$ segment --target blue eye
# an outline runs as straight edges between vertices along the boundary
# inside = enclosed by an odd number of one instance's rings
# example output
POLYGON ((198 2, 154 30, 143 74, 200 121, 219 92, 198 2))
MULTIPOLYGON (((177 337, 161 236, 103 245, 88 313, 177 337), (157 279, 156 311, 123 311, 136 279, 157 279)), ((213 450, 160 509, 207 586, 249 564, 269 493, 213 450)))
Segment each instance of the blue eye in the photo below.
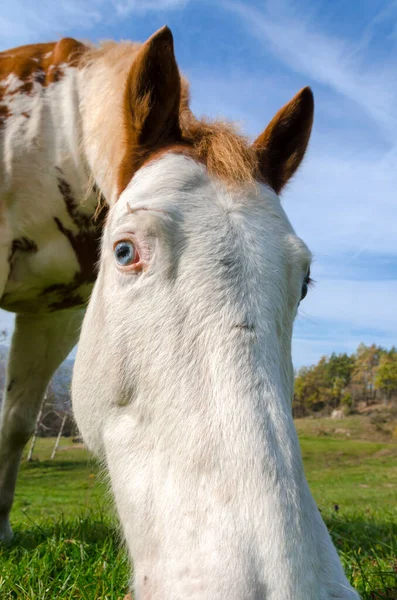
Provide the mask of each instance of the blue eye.
POLYGON ((124 240, 116 244, 114 248, 114 252, 117 264, 121 266, 126 266, 130 265, 135 262, 136 257, 136 253, 135 248, 132 242, 124 240))

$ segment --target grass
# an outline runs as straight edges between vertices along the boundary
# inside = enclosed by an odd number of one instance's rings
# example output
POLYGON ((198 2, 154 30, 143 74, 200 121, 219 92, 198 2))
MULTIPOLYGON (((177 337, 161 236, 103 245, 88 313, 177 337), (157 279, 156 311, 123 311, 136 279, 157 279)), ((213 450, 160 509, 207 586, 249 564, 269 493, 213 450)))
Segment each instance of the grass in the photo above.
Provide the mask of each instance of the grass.
POLYGON ((316 436, 330 436, 337 439, 352 439, 380 442, 392 442, 397 443, 397 416, 395 411, 387 410, 386 408, 378 405, 376 411, 373 405, 368 408, 373 410, 373 414, 367 416, 363 414, 356 414, 347 416, 342 419, 334 420, 326 417, 320 418, 310 418, 296 419, 295 424, 297 429, 300 434, 306 434, 316 436))
MULTIPOLYGON (((85 450, 64 439, 55 460, 49 461, 53 440, 40 439, 36 447, 34 462, 22 464, 13 516, 14 540, 8 547, 0 547, 0 600, 82 600, 122 600, 128 588, 129 570, 125 554, 120 545, 116 519, 113 514, 104 482, 99 475, 99 468, 85 450)), ((397 443, 362 440, 357 432, 352 438, 330 433, 316 433, 304 424, 298 423, 303 457, 310 486, 332 536, 348 576, 365 600, 397 600, 397 443)), ((331 427, 329 422, 320 427, 331 427)))

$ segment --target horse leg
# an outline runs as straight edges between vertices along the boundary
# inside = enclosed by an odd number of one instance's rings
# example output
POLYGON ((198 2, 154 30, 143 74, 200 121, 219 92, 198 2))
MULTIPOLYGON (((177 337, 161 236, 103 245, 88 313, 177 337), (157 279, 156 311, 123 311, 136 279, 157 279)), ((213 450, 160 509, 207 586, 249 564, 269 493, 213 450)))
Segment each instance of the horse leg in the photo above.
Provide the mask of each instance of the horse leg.
POLYGON ((37 415, 48 384, 54 372, 76 344, 83 315, 83 310, 67 310, 44 315, 17 314, 8 363, 5 395, 3 400, 0 424, 0 540, 10 539, 12 535, 9 519, 9 515, 13 501, 18 469, 24 447, 34 430, 37 415))
MULTIPOLYGON (((6 205, 0 193, 0 298, 3 296, 6 286, 10 271, 10 260, 12 245, 12 234, 8 222, 6 211, 6 205)), ((1 185, 1 178, 0 183, 1 185)))

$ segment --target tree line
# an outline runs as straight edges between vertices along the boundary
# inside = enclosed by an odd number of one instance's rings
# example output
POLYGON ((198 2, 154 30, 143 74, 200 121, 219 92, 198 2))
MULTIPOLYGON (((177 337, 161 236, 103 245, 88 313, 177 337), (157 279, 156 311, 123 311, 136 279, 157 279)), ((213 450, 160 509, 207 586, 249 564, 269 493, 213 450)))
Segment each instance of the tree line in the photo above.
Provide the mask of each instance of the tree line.
POLYGON ((331 412, 335 409, 341 408, 348 412, 354 411, 360 403, 370 404, 377 402, 388 404, 397 400, 397 347, 392 347, 389 351, 374 344, 367 346, 361 343, 354 354, 349 355, 345 353, 338 354, 334 353, 329 357, 323 356, 318 363, 309 367, 303 367, 297 371, 295 378, 295 387, 293 403, 293 411, 295 418, 318 412, 331 412))

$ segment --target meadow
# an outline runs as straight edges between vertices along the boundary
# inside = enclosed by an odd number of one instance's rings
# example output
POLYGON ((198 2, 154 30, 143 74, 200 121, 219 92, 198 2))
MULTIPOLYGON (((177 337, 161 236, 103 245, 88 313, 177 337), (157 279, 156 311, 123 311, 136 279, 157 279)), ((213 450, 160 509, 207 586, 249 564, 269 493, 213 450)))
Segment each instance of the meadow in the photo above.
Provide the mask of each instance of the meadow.
MULTIPOLYGON (((81 446, 64 437, 55 460, 49 461, 53 439, 39 439, 34 452, 34 461, 23 463, 17 489, 17 495, 12 521, 16 537, 11 544, 0 548, 0 600, 62 600, 122 600, 128 589, 129 569, 107 487, 98 465, 81 446)), ((368 425, 369 421, 352 418, 338 427, 329 420, 297 420, 297 425, 307 477, 313 493, 335 543, 348 576, 365 600, 397 600, 397 443, 394 437, 368 425)))

